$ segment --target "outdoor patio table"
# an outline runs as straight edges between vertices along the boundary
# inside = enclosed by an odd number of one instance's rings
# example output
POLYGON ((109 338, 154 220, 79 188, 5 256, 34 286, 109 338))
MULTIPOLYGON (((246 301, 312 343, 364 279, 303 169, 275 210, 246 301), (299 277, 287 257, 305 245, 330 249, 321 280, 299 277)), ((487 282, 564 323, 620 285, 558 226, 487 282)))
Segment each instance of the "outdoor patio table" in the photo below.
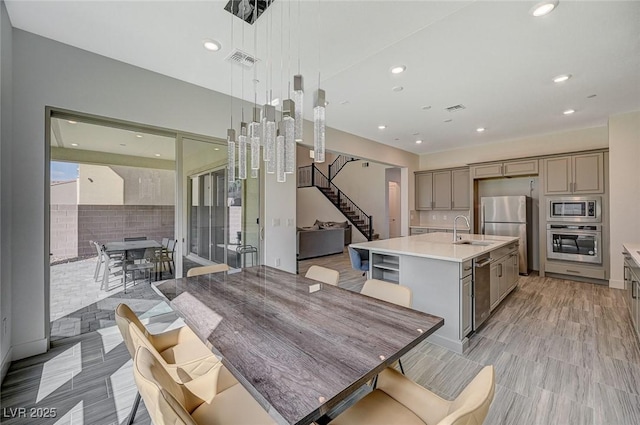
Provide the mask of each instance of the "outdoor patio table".
MULTIPOLYGON (((163 248, 161 244, 154 240, 138 240, 136 241, 124 241, 110 242, 105 244, 105 253, 110 254, 121 252, 124 252, 126 260, 130 251, 144 249, 158 249, 163 248)), ((126 291, 127 261, 123 261, 122 269, 123 273, 123 285, 126 291)))

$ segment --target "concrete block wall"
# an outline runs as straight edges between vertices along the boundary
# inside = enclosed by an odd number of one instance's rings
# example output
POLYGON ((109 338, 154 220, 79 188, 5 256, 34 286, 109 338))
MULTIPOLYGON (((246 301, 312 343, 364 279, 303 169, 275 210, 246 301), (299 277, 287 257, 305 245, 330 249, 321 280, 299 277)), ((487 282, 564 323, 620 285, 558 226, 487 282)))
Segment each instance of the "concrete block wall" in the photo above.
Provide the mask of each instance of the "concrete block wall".
POLYGON ((95 254, 95 250, 90 245, 90 241, 97 241, 102 244, 114 241, 122 241, 124 237, 145 236, 149 239, 160 241, 165 237, 174 238, 174 222, 175 212, 173 206, 133 205, 78 205, 78 234, 77 243, 79 256, 89 256, 95 254))

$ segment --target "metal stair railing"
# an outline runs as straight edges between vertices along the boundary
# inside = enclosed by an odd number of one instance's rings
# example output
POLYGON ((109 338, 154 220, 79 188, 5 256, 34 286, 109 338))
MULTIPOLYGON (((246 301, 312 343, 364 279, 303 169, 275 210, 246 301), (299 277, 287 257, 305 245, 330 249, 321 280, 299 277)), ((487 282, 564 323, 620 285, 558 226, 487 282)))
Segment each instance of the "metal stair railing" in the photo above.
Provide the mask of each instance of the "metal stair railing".
POLYGON ((373 220, 371 215, 368 215, 343 192, 334 184, 330 181, 328 177, 313 164, 311 166, 298 167, 298 188, 309 187, 316 186, 332 204, 338 208, 351 224, 359 230, 368 240, 372 240, 373 234, 373 220))
POLYGON ((360 160, 359 159, 342 155, 338 155, 334 161, 329 165, 328 170, 329 176, 329 180, 332 181, 335 177, 342 169, 347 163, 352 162, 360 160))

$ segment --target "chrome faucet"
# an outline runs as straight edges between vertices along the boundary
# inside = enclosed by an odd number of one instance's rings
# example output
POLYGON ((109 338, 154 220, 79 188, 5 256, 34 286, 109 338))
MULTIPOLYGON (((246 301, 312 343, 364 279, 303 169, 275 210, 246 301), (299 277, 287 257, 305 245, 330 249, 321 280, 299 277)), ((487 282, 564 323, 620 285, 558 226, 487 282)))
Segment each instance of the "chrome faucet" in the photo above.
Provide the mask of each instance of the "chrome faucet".
POLYGON ((457 235, 457 220, 460 218, 464 219, 468 228, 470 229, 471 228, 469 220, 466 216, 462 215, 457 215, 454 220, 453 233, 453 242, 457 242, 457 241, 462 238, 457 235))

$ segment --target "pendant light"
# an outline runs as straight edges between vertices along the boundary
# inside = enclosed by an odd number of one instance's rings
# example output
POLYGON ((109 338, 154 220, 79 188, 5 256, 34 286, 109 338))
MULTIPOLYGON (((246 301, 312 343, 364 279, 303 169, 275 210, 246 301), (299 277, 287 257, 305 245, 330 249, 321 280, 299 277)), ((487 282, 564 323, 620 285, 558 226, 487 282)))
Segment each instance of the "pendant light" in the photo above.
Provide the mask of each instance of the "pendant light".
POLYGON ((277 182, 286 182, 285 167, 285 138, 283 134, 285 130, 283 120, 278 123, 278 134, 276 138, 276 176, 277 182))
POLYGON ((267 104, 264 107, 264 115, 263 119, 265 124, 264 155, 264 159, 266 163, 266 171, 268 174, 272 174, 276 172, 276 135, 277 135, 275 118, 276 114, 276 110, 274 106, 267 104))
POLYGON ((325 91, 319 88, 316 90, 314 113, 314 162, 321 163, 325 161, 325 127, 326 123, 325 118, 325 91))
POLYGON ((303 76, 298 74, 294 76, 293 84, 294 82, 293 100, 295 104, 295 112, 294 116, 295 124, 295 141, 299 142, 303 141, 303 109, 304 99, 303 80, 303 76))
POLYGON ((261 110, 257 107, 253 107, 253 121, 249 125, 249 134, 251 150, 251 170, 258 170, 260 167, 260 154, 261 118, 261 110))
POLYGON ((285 173, 289 174, 293 174, 296 166, 295 159, 296 150, 295 133, 295 121, 293 117, 295 114, 295 104, 293 100, 288 99, 283 102, 283 117, 282 121, 284 129, 284 151, 285 157, 284 161, 285 169, 285 173))
POLYGON ((243 180, 247 178, 247 123, 241 121, 241 128, 240 135, 238 138, 238 178, 243 180))
POLYGON ((234 182, 236 178, 235 175, 235 164, 236 160, 235 151, 235 145, 236 147, 235 138, 236 134, 234 129, 231 128, 227 130, 228 167, 228 182, 234 182))

